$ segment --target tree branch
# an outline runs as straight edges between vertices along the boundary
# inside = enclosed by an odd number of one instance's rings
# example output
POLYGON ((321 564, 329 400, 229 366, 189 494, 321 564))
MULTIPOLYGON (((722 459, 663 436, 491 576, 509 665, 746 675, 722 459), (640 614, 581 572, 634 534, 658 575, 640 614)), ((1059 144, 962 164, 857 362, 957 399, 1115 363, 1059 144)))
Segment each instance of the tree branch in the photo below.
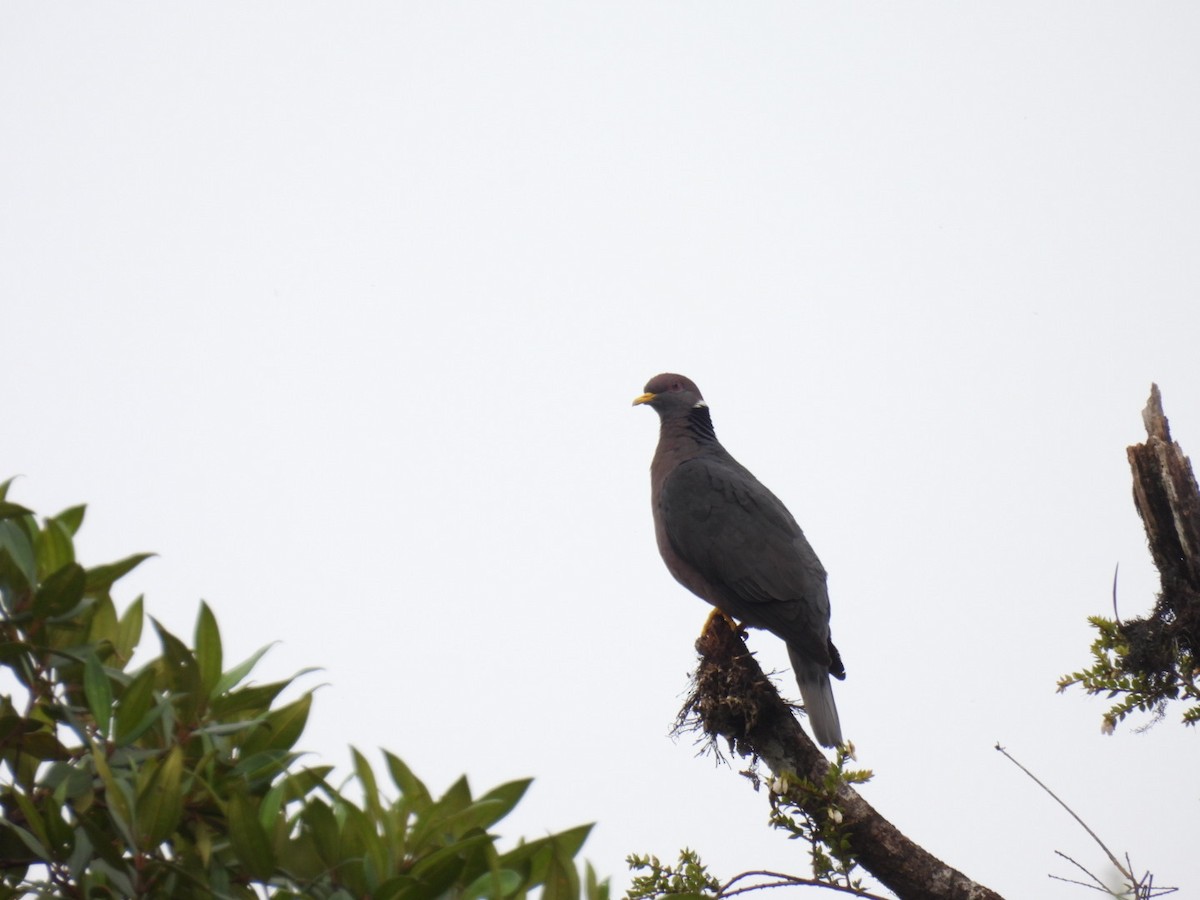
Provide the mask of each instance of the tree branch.
POLYGON ((1127 454, 1133 473, 1133 494, 1136 507, 1143 521, 1154 562, 1160 573, 1162 589, 1154 617, 1172 625, 1173 636, 1185 643, 1185 649, 1194 653, 1200 650, 1200 492, 1190 462, 1176 442, 1172 441, 1158 386, 1154 383, 1143 417, 1148 436, 1145 443, 1127 447, 1127 454))
MULTIPOLYGON (((1133 475, 1133 499, 1144 526, 1153 560, 1160 574, 1161 588, 1153 611, 1144 618, 1118 620, 1118 632, 1124 644, 1119 650, 1120 666, 1145 687, 1145 708, 1155 707, 1160 718, 1167 701, 1184 696, 1196 700, 1200 695, 1194 681, 1195 662, 1200 655, 1200 493, 1190 462, 1177 442, 1172 441, 1158 386, 1152 385, 1149 401, 1142 413, 1148 440, 1126 448, 1133 475)), ((1185 711, 1185 722, 1200 720, 1200 711, 1185 711)), ((1120 718, 1109 715, 1110 723, 1120 718)))
MULTIPOLYGON (((816 785, 822 784, 830 763, 800 727, 792 712, 724 616, 711 616, 696 645, 700 658, 694 690, 681 713, 681 722, 695 725, 715 742, 723 737, 734 754, 763 761, 775 775, 791 782, 798 778, 816 785)), ((837 791, 835 811, 827 801, 819 801, 800 785, 791 784, 787 797, 819 823, 829 822, 831 814, 842 816, 837 827, 850 837, 852 849, 859 864, 903 900, 1003 900, 999 894, 970 880, 906 837, 850 787, 843 784, 837 791)))
POLYGON ((879 895, 847 886, 818 881, 770 871, 761 870, 741 873, 728 881, 721 887, 717 896, 722 899, 745 893, 777 887, 801 886, 822 888, 851 895, 866 900, 888 900, 879 895), (770 878, 775 880, 741 887, 733 888, 733 885, 742 880, 756 877, 770 878))
MULTIPOLYGON (((1027 768, 1013 757, 1004 747, 997 743, 994 748, 999 751, 1056 801, 1062 808, 1068 812, 1106 854, 1111 864, 1125 877, 1132 883, 1137 882, 1131 869, 1126 869, 1109 848, 1081 817, 1043 782, 1038 778, 1027 768)), ((1072 858, 1061 855, 1081 868, 1072 858)))
POLYGON ((1091 647, 1093 665, 1060 678, 1059 691, 1079 683, 1089 694, 1120 698, 1104 715, 1102 731, 1111 735, 1118 724, 1134 711, 1149 712, 1152 718, 1139 732, 1162 720, 1170 700, 1185 700, 1182 722, 1193 725, 1200 721, 1200 686, 1195 677, 1200 668, 1200 493, 1190 462, 1172 438, 1157 385, 1152 385, 1149 401, 1142 413, 1148 440, 1126 448, 1133 475, 1133 499, 1144 526, 1151 555, 1160 574, 1161 588, 1152 611, 1144 617, 1122 616, 1117 606, 1114 586, 1113 621, 1094 615, 1089 620, 1098 633, 1091 647))

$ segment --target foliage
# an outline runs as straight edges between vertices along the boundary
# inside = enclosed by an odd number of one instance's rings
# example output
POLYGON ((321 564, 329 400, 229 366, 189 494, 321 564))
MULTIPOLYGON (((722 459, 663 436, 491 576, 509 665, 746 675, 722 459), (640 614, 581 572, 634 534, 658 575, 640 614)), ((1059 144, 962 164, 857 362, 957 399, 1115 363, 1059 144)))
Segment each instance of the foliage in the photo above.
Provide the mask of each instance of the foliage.
POLYGON ((0 900, 16 897, 273 898, 522 898, 538 887, 543 898, 607 899, 607 883, 599 883, 589 865, 581 878, 574 859, 591 828, 587 825, 500 850, 491 828, 515 807, 531 781, 513 781, 474 797, 465 776, 436 798, 397 755, 383 754, 396 797, 388 798, 364 755, 353 750, 354 775, 340 790, 330 782, 330 766, 300 766, 297 746, 311 709, 312 691, 281 705, 277 700, 300 676, 263 685, 247 681, 264 650, 227 669, 216 619, 207 605, 201 604, 192 647, 150 619, 162 654, 135 669, 128 668, 146 624, 141 596, 119 616, 110 594, 114 583, 148 557, 141 553, 107 565, 85 568, 75 560, 74 537, 84 519, 83 505, 38 522, 30 511, 7 500, 9 481, 0 485, 0 680, 0 858, 0 900))
POLYGON ((776 777, 769 782, 771 807, 770 821, 773 826, 788 832, 791 838, 803 840, 809 844, 814 880, 858 891, 863 891, 862 879, 853 875, 858 866, 847 830, 843 826, 843 816, 839 807, 838 794, 841 788, 865 783, 874 777, 869 770, 847 769, 847 763, 853 760, 853 745, 837 747, 836 757, 819 784, 792 776, 776 777), (823 809, 824 813, 814 818, 805 808, 823 809))
POLYGON ((1156 621, 1139 619, 1123 623, 1099 616, 1090 616, 1087 621, 1099 632, 1091 646, 1092 667, 1061 677, 1057 686, 1060 692, 1077 683, 1090 694, 1120 699, 1104 714, 1102 730, 1110 735, 1119 723, 1136 710, 1154 716, 1148 724, 1153 724, 1164 717, 1168 700, 1184 700, 1188 704, 1181 718, 1185 724, 1194 725, 1200 720, 1200 689, 1195 680, 1197 665, 1192 653, 1182 643, 1143 633, 1156 621), (1169 657, 1148 663, 1145 658, 1149 647, 1159 648, 1157 655, 1169 657))
POLYGON ((633 877, 627 896, 630 900, 649 900, 661 897, 672 897, 676 900, 697 900, 719 896, 720 882, 710 874, 696 852, 685 848, 680 853, 678 865, 663 865, 656 856, 629 855, 626 860, 632 871, 647 871, 647 874, 633 877))
MULTIPOLYGON (((856 874, 858 866, 839 806, 838 795, 842 787, 865 783, 873 777, 871 771, 846 768, 853 757, 851 746, 840 746, 820 785, 795 776, 774 777, 768 780, 771 807, 770 825, 787 832, 792 839, 801 839, 808 842, 813 874, 811 878, 766 871, 744 872, 723 883, 709 871, 696 852, 686 848, 680 852, 677 865, 664 864, 655 856, 630 855, 627 860, 631 870, 646 873, 633 878, 626 900, 656 900, 667 897, 679 900, 714 900, 752 891, 785 886, 826 888, 858 897, 874 897, 856 874), (822 810, 815 818, 806 808, 822 810)), ((760 777, 753 772, 747 773, 758 787, 760 777)))

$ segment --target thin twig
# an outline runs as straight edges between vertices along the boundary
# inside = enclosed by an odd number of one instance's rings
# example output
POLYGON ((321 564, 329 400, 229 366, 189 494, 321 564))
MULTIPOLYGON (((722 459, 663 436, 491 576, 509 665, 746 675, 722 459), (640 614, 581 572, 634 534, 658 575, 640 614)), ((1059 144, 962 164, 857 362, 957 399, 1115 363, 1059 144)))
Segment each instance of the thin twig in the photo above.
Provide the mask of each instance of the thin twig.
POLYGON ((1055 850, 1055 854, 1066 860, 1076 867, 1095 882, 1096 884, 1092 885, 1052 875, 1048 876, 1073 883, 1078 884, 1113 895, 1112 890, 1106 885, 1093 873, 1073 858, 1061 851, 1055 850))
POLYGON ((1112 599, 1114 615, 1114 619, 1117 625, 1121 626, 1121 622, 1118 610, 1117 589, 1119 570, 1119 561, 1114 568, 1114 575, 1112 589, 1112 599))
POLYGON ((735 876, 719 888, 717 896, 723 898, 762 889, 791 886, 806 886, 819 887, 849 894, 869 900, 890 900, 888 898, 856 888, 764 870, 756 870, 741 873, 735 876), (753 877, 774 878, 776 882, 745 886, 730 890, 733 885, 740 880, 753 877))
POLYGON ((1118 860, 1112 852, 1082 819, 1060 798, 1046 785, 997 743, 995 748, 1026 774, 1068 812, 1104 851, 1116 869, 1132 884, 1136 884, 1136 879, 1118 860))

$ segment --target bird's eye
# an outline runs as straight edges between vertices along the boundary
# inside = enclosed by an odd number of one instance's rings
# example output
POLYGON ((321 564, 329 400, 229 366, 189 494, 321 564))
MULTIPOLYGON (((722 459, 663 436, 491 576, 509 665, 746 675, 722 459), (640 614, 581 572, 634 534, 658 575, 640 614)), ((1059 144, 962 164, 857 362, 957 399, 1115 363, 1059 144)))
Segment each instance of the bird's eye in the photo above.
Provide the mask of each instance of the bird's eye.
POLYGON ((673 382, 669 389, 672 392, 679 392, 683 390, 683 385, 679 382, 673 382))

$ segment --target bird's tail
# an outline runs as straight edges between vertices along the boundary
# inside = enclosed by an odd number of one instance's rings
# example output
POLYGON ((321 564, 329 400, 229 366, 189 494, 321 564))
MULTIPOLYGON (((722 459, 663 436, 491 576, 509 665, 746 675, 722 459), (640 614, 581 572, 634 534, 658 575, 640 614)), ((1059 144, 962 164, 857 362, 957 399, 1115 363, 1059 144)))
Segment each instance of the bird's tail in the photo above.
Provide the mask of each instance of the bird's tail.
POLYGON ((800 691, 804 707, 817 740, 824 747, 835 747, 843 743, 838 714, 831 685, 828 668, 811 660, 789 645, 788 651, 800 691))

